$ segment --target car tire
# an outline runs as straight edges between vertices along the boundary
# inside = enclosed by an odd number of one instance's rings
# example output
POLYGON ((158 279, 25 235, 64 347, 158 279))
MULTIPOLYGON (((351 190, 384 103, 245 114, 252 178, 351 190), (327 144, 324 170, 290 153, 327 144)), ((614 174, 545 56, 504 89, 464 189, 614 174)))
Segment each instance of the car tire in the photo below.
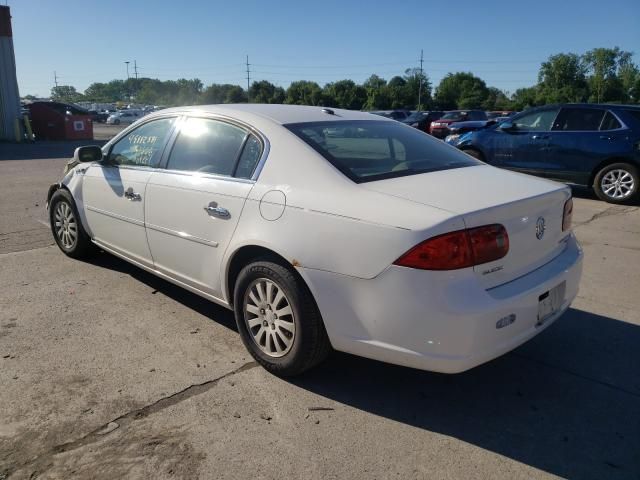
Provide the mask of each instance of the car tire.
POLYGON ((319 311, 310 291, 300 276, 292 269, 267 258, 255 261, 244 267, 239 274, 234 288, 234 307, 236 322, 242 341, 255 360, 271 373, 284 377, 298 375, 322 362, 331 350, 329 340, 319 311))
POLYGON ((467 148, 469 149, 463 149, 462 151, 467 154, 479 160, 484 161, 484 157, 482 153, 476 149, 472 148, 467 148))
POLYGON ((49 203, 49 215, 51 230, 57 245, 68 257, 78 259, 87 257, 96 252, 97 248, 93 243, 83 227, 74 201, 70 193, 66 190, 61 188, 54 193, 49 203))
POLYGON ((120 124, 120 120, 117 119, 113 121, 114 126, 115 125, 119 125, 120 124))
POLYGON ((614 163, 604 167, 596 174, 594 179, 593 188, 598 198, 609 203, 618 204, 625 204, 637 201, 640 197, 640 179, 638 170, 635 166, 625 163, 614 163))

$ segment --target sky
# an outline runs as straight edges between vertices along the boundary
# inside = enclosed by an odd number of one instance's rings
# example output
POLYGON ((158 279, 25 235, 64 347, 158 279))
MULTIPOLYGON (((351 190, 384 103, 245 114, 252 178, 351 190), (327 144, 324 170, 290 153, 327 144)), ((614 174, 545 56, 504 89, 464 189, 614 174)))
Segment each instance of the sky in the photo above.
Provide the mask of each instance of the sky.
POLYGON ((251 81, 264 79, 286 88, 292 81, 304 79, 324 83, 347 78, 360 83, 374 73, 387 79, 419 65, 420 51, 424 51, 424 71, 435 86, 447 72, 470 71, 491 85, 509 92, 535 84, 540 63, 553 54, 564 52, 582 53, 596 47, 617 47, 637 53, 634 59, 640 65, 640 0, 539 0, 534 2, 492 0, 422 1, 298 1, 137 0, 0 0, 11 7, 15 53, 20 94, 49 95, 56 71, 59 85, 73 85, 80 92, 92 83, 127 78, 126 60, 133 78, 135 60, 139 76, 162 79, 199 78, 205 83, 231 83, 246 86, 246 55, 249 59, 251 81))

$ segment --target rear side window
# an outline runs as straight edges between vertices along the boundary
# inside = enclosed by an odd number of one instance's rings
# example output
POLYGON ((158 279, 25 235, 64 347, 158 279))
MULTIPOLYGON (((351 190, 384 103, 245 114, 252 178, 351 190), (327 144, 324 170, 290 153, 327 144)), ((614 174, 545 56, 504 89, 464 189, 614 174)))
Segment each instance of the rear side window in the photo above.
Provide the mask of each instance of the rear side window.
POLYGON ((606 110, 592 108, 562 108, 558 117, 554 123, 553 130, 562 131, 598 131, 602 122, 606 110))
POLYGON ((251 178, 259 160, 262 154, 262 144, 258 138, 251 134, 247 139, 239 159, 235 174, 235 177, 247 179, 251 178))
POLYGON ((167 169, 201 172, 229 176, 233 175, 235 167, 247 134, 245 130, 230 124, 216 120, 192 117, 185 120, 180 126, 180 131, 172 149, 167 165, 167 169))
POLYGON ((600 130, 604 131, 605 130, 613 130, 621 128, 622 126, 615 116, 611 112, 607 111, 604 117, 600 126, 600 130))
POLYGON ((290 131, 306 142, 349 178, 358 183, 448 169, 479 165, 481 162, 438 140, 417 130, 396 122, 364 121, 312 122, 285 125, 290 131))

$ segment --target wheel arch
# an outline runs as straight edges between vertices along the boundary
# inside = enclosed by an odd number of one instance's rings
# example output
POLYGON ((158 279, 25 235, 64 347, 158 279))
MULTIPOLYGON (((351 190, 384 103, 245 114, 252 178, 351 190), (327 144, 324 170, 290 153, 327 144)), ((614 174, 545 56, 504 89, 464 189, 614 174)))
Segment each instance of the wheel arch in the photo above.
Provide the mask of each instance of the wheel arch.
POLYGON ((587 186, 592 188, 596 177, 601 170, 609 165, 617 163, 623 163, 628 164, 634 166, 638 170, 640 170, 640 166, 634 161, 624 157, 610 157, 604 160, 603 160, 594 168, 590 174, 589 179, 587 186))
POLYGON ((459 147, 460 150, 466 153, 467 151, 472 150, 476 151, 480 154, 482 158, 480 160, 484 162, 486 162, 486 155, 483 150, 475 145, 471 144, 467 145, 464 145, 459 147))
POLYGON ((237 278, 242 268, 254 260, 260 258, 270 258, 276 263, 289 267, 294 266, 292 270, 302 281, 313 297, 312 291, 307 280, 297 267, 301 264, 295 259, 288 260, 284 255, 267 246, 257 244, 252 244, 242 245, 230 254, 229 259, 226 264, 226 268, 224 277, 225 281, 224 285, 225 291, 224 293, 230 306, 233 306, 233 294, 237 278))

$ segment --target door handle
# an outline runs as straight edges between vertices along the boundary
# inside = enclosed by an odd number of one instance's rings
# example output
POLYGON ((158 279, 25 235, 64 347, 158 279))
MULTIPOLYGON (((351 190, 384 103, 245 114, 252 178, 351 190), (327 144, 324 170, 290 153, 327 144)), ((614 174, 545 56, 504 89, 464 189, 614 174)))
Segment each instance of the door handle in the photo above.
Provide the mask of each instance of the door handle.
POLYGON ((204 207, 204 209, 208 215, 213 216, 218 218, 227 219, 231 217, 230 212, 226 208, 218 206, 217 202, 211 202, 209 205, 204 207))
POLYGON ((549 135, 541 135, 537 134, 532 136, 532 139, 536 140, 547 139, 549 138, 549 135))
POLYGON ((602 135, 598 138, 605 140, 613 140, 614 138, 614 137, 606 135, 602 135))
POLYGON ((124 197, 131 201, 140 201, 142 198, 140 194, 133 191, 131 187, 124 192, 124 197))

